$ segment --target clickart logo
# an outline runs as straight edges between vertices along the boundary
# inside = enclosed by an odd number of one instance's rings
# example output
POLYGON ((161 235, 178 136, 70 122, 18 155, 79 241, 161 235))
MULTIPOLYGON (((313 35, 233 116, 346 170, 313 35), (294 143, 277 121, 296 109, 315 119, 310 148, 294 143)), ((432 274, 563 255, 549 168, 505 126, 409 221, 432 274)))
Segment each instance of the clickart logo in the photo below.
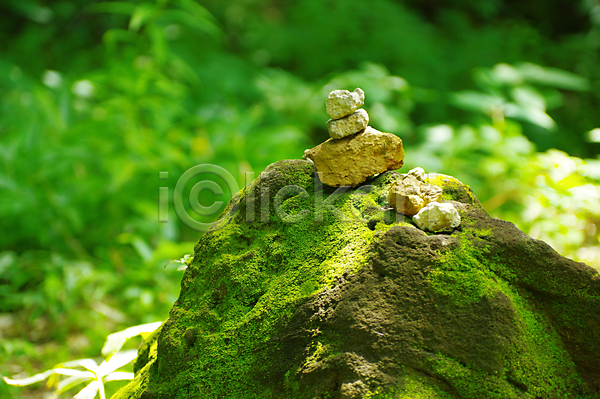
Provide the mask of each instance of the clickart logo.
MULTIPOLYGON (((287 223, 297 223, 313 215, 316 223, 322 222, 326 211, 338 220, 346 222, 357 221, 368 222, 362 218, 360 210, 355 208, 349 212, 343 212, 335 207, 334 203, 352 187, 348 186, 337 187, 329 196, 324 196, 320 173, 315 173, 312 200, 308 209, 296 209, 294 213, 285 210, 284 202, 291 197, 298 197, 298 201, 306 203, 311 197, 305 188, 295 185, 288 185, 281 188, 276 192, 269 193, 269 187, 256 187, 247 190, 244 196, 245 222, 250 223, 256 222, 268 223, 272 217, 271 210, 279 220, 287 223)), ((218 198, 226 198, 224 187, 232 197, 238 192, 239 187, 234 177, 225 169, 216 165, 204 164, 192 167, 179 178, 173 191, 173 207, 178 217, 187 227, 200 232, 205 232, 220 221, 202 222, 196 219, 210 220, 224 208, 225 203, 218 198), (213 201, 209 206, 201 204, 201 197, 205 203, 213 201)), ((168 222, 169 214, 169 187, 159 187, 159 199, 158 214, 159 222, 168 222)), ((361 204, 360 197, 370 193, 372 185, 365 185, 349 192, 349 204, 361 204)), ((251 185, 254 178, 254 172, 247 172, 245 176, 245 186, 251 185)), ((159 180, 168 180, 168 172, 159 172, 159 180)), ((240 203, 235 203, 232 209, 234 213, 239 209, 240 203)), ((399 214, 393 212, 397 219, 399 214)))
MULTIPOLYGON (((215 222, 201 222, 193 218, 189 214, 184 205, 184 200, 186 196, 192 212, 198 216, 207 218, 216 215, 224 206, 224 201, 215 201, 209 206, 205 206, 200 203, 199 199, 201 192, 206 190, 216 197, 220 197, 224 196, 223 186, 226 187, 232 196, 240 189, 234 177, 225 169, 219 166, 211 164, 201 164, 193 167, 186 171, 178 180, 175 186, 173 194, 173 207, 179 219, 188 227, 197 231, 204 232, 208 230, 215 222), (187 196, 185 195, 187 186, 199 176, 205 177, 204 179, 192 185, 187 196)), ((169 191, 168 187, 159 187, 159 222, 165 223, 168 222, 169 212, 169 191)), ((168 180, 168 172, 159 172, 159 180, 168 180)))

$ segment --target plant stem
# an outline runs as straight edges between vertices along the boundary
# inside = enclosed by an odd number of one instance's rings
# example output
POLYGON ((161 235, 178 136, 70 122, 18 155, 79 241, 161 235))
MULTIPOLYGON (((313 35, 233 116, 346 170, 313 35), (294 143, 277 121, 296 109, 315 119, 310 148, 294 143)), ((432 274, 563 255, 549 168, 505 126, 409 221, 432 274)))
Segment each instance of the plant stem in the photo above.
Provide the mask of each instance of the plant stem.
POLYGON ((103 384, 102 377, 97 375, 96 378, 98 382, 99 386, 99 391, 100 399, 106 399, 105 392, 103 384))

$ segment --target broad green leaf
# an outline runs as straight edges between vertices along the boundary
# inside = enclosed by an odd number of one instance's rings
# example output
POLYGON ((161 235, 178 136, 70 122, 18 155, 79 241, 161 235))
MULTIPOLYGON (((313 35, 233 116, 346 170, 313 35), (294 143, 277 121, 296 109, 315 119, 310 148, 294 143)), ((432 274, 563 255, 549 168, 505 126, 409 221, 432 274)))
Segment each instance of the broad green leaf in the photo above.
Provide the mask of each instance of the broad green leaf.
POLYGON ((107 337, 106 341, 102 349, 102 355, 107 356, 121 349, 125 342, 131 338, 135 336, 140 335, 144 333, 149 333, 157 329, 163 322, 156 322, 130 327, 122 331, 111 334, 107 337))
POLYGON ((195 1, 191 0, 180 0, 180 4, 182 8, 188 11, 192 14, 199 19, 209 19, 214 20, 213 15, 203 7, 195 1))
POLYGON ((585 185, 587 183, 587 179, 579 174, 575 173, 570 174, 561 180, 557 182, 558 188, 563 190, 567 190, 585 185))
POLYGON ((134 377, 134 373, 128 372, 114 372, 109 374, 102 380, 105 382, 121 380, 132 380, 134 377))
POLYGON ((137 350, 129 350, 117 352, 112 355, 108 361, 102 362, 98 369, 97 373, 101 378, 116 370, 129 363, 135 359, 137 355, 137 350))
POLYGON ((73 397, 73 399, 94 399, 96 395, 100 390, 100 385, 97 381, 93 381, 89 384, 73 397))
POLYGON ((114 51, 114 50, 119 42, 124 42, 128 43, 135 44, 138 38, 134 32, 127 30, 123 29, 113 28, 105 32, 103 36, 103 40, 106 45, 110 51, 114 51))
POLYGON ((200 18, 190 13, 183 10, 174 9, 164 10, 160 20, 168 21, 170 23, 176 23, 201 32, 209 34, 213 38, 218 38, 222 36, 222 32, 212 17, 208 18, 200 18))
POLYGON ((83 377, 94 378, 94 374, 92 372, 62 368, 55 368, 35 375, 27 378, 19 379, 11 379, 3 376, 4 381, 9 385, 16 386, 25 386, 33 384, 44 380, 50 376, 55 374, 59 374, 69 376, 76 376, 83 377))
POLYGON ((151 19, 151 18, 155 12, 155 6, 150 3, 144 3, 137 6, 134 11, 131 17, 129 24, 129 30, 136 32, 145 24, 147 20, 151 19))
POLYGON ((98 2, 89 6, 88 9, 89 12, 104 13, 108 13, 126 15, 131 15, 134 11, 136 7, 135 3, 129 2, 120 2, 114 1, 112 2, 109 1, 105 2, 98 2))
POLYGON ((494 108, 502 107, 503 103, 502 99, 498 97, 475 91, 459 91, 461 92, 450 93, 449 100, 450 104, 462 109, 470 111, 480 112, 488 115, 494 108))
MULTIPOLYGON (((166 268, 169 265, 173 263, 179 263, 186 266, 184 267, 187 268, 191 262, 193 258, 190 254, 185 254, 182 259, 176 260, 172 260, 167 262, 164 267, 166 268)), ((178 269, 179 271, 179 266, 178 269)))
POLYGON ((72 376, 62 380, 58 383, 56 392, 55 393, 56 396, 65 392, 66 392, 76 386, 93 378, 93 376, 91 377, 72 376))
POLYGON ((512 103, 505 104, 505 116, 525 121, 539 126, 549 130, 555 127, 556 125, 553 119, 546 113, 542 110, 534 107, 528 107, 520 106, 516 104, 512 103))
POLYGON ((589 184, 582 184, 568 189, 569 193, 576 197, 582 201, 587 201, 594 204, 594 207, 598 207, 600 204, 600 186, 587 183, 589 184))
POLYGON ((171 260, 167 262, 164 266, 164 268, 165 268, 171 264, 174 263, 181 263, 181 261, 179 260, 171 260))
POLYGON ((600 143, 600 128, 596 128, 591 130, 586 133, 586 140, 591 143, 600 143))
POLYGON ((515 101, 519 104, 525 107, 532 107, 537 108, 543 111, 547 110, 546 109, 546 102, 544 98, 538 91, 531 87, 527 86, 520 86, 513 89, 511 94, 515 101))
POLYGON ((589 80, 573 73, 555 68, 545 67, 530 63, 525 63, 515 66, 517 70, 525 80, 531 83, 541 84, 564 89, 582 91, 586 91, 590 89, 590 84, 589 80))
POLYGON ((78 367, 83 367, 93 372, 96 372, 98 368, 98 364, 92 359, 86 358, 88 359, 79 359, 62 363, 59 364, 58 367, 65 367, 69 368, 78 367))
MULTIPOLYGON (((501 63, 494 66, 491 70, 487 76, 493 83, 497 84, 512 85, 510 86, 518 85, 522 84, 523 78, 519 72, 514 66, 505 63, 501 63)), ((485 70, 489 70, 486 67, 485 70)))
POLYGON ((131 243, 141 257, 146 261, 150 260, 152 257, 152 250, 150 246, 141 237, 135 236, 134 236, 131 243))
POLYGON ((586 160, 586 164, 585 165, 582 169, 582 173, 586 176, 592 179, 600 180, 600 160, 596 160, 588 159, 590 160, 586 160))

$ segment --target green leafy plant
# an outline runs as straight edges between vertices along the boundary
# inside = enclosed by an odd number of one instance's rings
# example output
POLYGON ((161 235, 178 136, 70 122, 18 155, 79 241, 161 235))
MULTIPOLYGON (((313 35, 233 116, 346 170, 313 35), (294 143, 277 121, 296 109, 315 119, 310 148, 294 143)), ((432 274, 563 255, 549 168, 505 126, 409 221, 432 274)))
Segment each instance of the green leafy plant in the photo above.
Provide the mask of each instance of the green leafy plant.
POLYGON ((176 260, 172 260, 166 263, 165 266, 166 267, 171 264, 174 263, 178 263, 180 264, 177 268, 178 271, 183 271, 187 269, 187 268, 191 263, 193 259, 193 257, 189 254, 185 254, 182 259, 176 260))
POLYGON ((137 357, 137 350, 120 350, 130 338, 140 335, 145 337, 158 328, 162 322, 156 322, 131 327, 108 336, 102 350, 105 359, 99 364, 93 359, 89 358, 75 360, 57 364, 54 368, 27 378, 14 379, 3 377, 4 381, 9 385, 23 387, 48 379, 47 386, 56 388, 51 399, 58 398, 60 394, 64 393, 81 384, 87 384, 73 398, 78 399, 94 399, 97 395, 102 399, 106 398, 104 384, 111 381, 126 380, 133 380, 133 373, 119 370, 137 357))

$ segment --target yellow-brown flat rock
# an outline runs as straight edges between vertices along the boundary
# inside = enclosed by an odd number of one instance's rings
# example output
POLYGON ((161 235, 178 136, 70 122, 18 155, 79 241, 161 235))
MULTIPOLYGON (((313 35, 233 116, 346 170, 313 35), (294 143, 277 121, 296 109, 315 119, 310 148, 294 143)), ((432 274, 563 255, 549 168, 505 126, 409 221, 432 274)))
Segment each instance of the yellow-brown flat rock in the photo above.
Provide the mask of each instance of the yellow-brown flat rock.
POLYGON ((324 184, 335 187, 344 186, 350 186, 354 187, 363 182, 370 176, 390 170, 398 169, 403 165, 404 157, 404 152, 401 139, 393 134, 381 132, 369 126, 364 131, 341 139, 330 139, 312 149, 306 150, 303 158, 312 160, 318 172, 322 172, 321 179, 324 184))

